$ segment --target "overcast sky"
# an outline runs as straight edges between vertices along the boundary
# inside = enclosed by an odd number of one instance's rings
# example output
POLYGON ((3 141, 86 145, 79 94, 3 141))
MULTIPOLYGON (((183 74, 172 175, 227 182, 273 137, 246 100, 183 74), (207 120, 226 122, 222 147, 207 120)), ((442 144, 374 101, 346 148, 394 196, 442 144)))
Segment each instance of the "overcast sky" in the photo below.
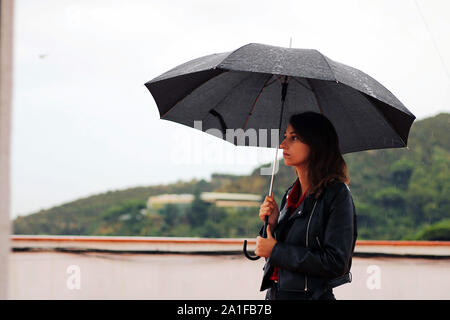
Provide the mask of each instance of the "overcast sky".
POLYGON ((231 51, 252 42, 288 47, 292 37, 292 47, 317 49, 330 58, 366 72, 385 86, 419 119, 450 111, 450 41, 450 2, 446 0, 326 1, 110 1, 16 0, 14 30, 14 80, 11 166, 12 192, 11 217, 28 214, 83 197, 112 190, 199 178, 209 179, 212 172, 247 174, 257 166, 272 160, 275 149, 239 148, 196 130, 159 119, 157 108, 144 83, 186 61, 209 54, 231 51))

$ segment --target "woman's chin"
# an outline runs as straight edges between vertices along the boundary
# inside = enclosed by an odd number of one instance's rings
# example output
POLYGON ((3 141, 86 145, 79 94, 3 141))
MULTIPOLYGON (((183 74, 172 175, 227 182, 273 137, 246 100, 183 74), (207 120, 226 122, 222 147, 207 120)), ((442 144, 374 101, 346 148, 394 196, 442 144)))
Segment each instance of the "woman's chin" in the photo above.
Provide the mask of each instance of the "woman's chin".
POLYGON ((294 162, 290 159, 288 158, 284 158, 284 162, 285 166, 297 166, 301 163, 295 162, 294 162))

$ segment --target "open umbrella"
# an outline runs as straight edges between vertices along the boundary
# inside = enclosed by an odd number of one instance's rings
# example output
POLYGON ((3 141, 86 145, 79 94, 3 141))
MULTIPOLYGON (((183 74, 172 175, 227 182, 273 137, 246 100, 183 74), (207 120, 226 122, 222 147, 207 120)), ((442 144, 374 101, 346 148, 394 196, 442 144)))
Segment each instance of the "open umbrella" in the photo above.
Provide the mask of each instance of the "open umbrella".
MULTIPOLYGON (((250 43, 233 51, 209 55, 192 60, 178 66, 149 81, 145 85, 155 99, 161 119, 172 121, 204 131, 239 146, 272 147, 276 149, 269 189, 269 196, 272 192, 278 148, 291 115, 307 111, 311 111, 323 114, 332 122, 337 132, 342 154, 373 149, 406 147, 410 128, 416 117, 387 89, 374 79, 360 70, 332 60, 315 49, 286 48, 254 43, 250 43)), ((244 252, 248 258, 255 260, 260 257, 251 257, 246 251, 246 242, 244 242, 244 252)), ((264 233, 267 224, 266 218, 264 233)))

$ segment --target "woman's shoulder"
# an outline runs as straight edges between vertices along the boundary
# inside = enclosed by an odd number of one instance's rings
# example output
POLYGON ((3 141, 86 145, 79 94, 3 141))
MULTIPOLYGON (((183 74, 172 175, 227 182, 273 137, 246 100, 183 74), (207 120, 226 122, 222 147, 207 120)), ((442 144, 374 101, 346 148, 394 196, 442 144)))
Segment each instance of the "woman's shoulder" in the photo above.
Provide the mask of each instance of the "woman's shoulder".
POLYGON ((328 183, 325 189, 325 196, 329 201, 334 199, 335 197, 339 195, 344 195, 342 196, 349 195, 351 198, 351 191, 349 186, 345 183, 337 179, 334 179, 328 183))
POLYGON ((328 186, 330 189, 339 190, 346 189, 350 191, 350 189, 348 185, 342 181, 338 179, 331 179, 333 180, 329 181, 328 186))

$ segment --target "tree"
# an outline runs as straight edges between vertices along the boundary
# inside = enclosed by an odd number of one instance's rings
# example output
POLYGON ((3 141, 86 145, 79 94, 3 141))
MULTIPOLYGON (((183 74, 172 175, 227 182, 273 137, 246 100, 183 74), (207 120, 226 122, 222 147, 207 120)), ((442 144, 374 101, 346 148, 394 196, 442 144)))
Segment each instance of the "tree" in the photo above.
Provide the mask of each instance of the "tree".
POLYGON ((409 181, 414 169, 414 164, 410 159, 401 158, 401 159, 393 163, 391 167, 391 180, 394 185, 398 188, 404 191, 408 190, 409 181))
POLYGON ((194 189, 194 199, 191 204, 190 208, 187 211, 186 217, 189 224, 193 227, 202 226, 205 222, 208 216, 208 211, 211 204, 201 199, 199 189, 194 189))
POLYGON ((417 234, 416 239, 419 240, 427 240, 446 241, 450 241, 450 219, 445 219, 434 224, 426 226, 420 230, 417 234))
POLYGON ((176 224, 180 222, 181 214, 180 209, 175 204, 169 203, 163 206, 159 211, 167 228, 173 227, 176 224))
POLYGON ((107 210, 102 215, 102 221, 94 233, 110 235, 134 235, 139 234, 142 227, 141 224, 145 217, 142 213, 143 209, 146 208, 146 203, 142 201, 133 199, 125 202, 122 205, 114 206, 107 210))

